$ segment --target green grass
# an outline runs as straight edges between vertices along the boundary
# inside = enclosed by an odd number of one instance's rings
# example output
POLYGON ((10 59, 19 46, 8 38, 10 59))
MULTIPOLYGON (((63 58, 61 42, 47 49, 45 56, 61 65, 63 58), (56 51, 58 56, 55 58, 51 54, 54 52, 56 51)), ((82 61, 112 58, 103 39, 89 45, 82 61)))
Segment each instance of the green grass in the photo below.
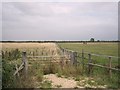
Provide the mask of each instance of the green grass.
POLYGON ((81 52, 82 52, 82 49, 86 52, 94 53, 97 54, 110 55, 114 56, 118 56, 118 43, 102 43, 96 44, 92 43, 94 44, 91 44, 87 43, 89 44, 75 43, 59 43, 60 46, 64 48, 76 51, 81 52))
MULTIPOLYGON (((4 48, 3 51, 4 51, 3 66, 3 78, 4 82, 3 83, 4 87, 9 87, 7 88, 15 87, 25 88, 24 87, 32 88, 37 86, 34 86, 36 82, 39 82, 39 84, 41 87, 42 88, 51 88, 51 82, 47 81, 42 82, 43 80, 43 75, 50 74, 57 74, 58 77, 63 77, 61 76, 70 77, 74 77, 76 81, 80 81, 80 78, 78 77, 86 77, 87 75, 87 74, 88 67, 85 66, 83 71, 83 69, 81 64, 76 67, 68 64, 69 65, 64 65, 63 68, 60 64, 50 63, 41 62, 37 61, 29 62, 29 65, 31 65, 28 69, 28 79, 26 80, 23 79, 25 78, 21 76, 20 81, 16 83, 16 82, 14 79, 13 74, 15 70, 14 67, 16 63, 21 63, 21 55, 24 48, 14 49, 4 48), (45 63, 45 65, 42 65, 42 63, 45 63), (23 80, 24 80, 24 82, 20 82, 23 80), (31 82, 35 82, 33 83, 31 82)), ((84 50, 84 51, 92 53, 107 55, 117 56, 118 54, 118 44, 116 43, 111 43, 107 44, 103 43, 97 44, 89 44, 71 43, 60 43, 58 44, 64 48, 65 48, 76 51, 81 52, 83 48, 84 50)), ((93 67, 94 70, 90 77, 94 77, 94 78, 99 85, 105 85, 107 84, 109 88, 117 88, 118 84, 117 82, 118 78, 118 74, 114 74, 117 72, 113 72, 111 80, 108 76, 108 70, 96 67, 93 67)), ((52 50, 51 52, 48 48, 44 48, 33 47, 29 48, 25 48, 26 52, 27 50, 27 55, 33 55, 34 52, 34 55, 52 55, 52 50)), ((93 56, 92 55, 93 62, 97 64, 106 65, 108 64, 108 58, 93 56)), ((115 59, 113 59, 112 63, 112 67, 116 66, 117 60, 115 59)), ((94 84, 90 81, 88 81, 89 84, 94 84)), ((88 56, 89 55, 85 54, 85 57, 88 58, 88 56)), ((59 50, 58 49, 57 53, 61 54, 59 50)), ((77 60, 81 62, 81 60, 80 58, 76 58, 79 59, 77 60)), ((85 63, 89 62, 87 61, 89 60, 85 60, 85 63)), ((55 51, 54 53, 56 53, 55 51)), ((58 87, 60 87, 59 85, 58 87)))
MULTIPOLYGON (((117 57, 118 55, 118 43, 98 43, 100 44, 92 43, 85 44, 79 43, 59 43, 59 45, 63 48, 65 48, 71 50, 76 51, 81 53, 83 49, 85 51, 83 52, 93 53, 95 54, 115 56, 117 57)), ((112 74, 111 79, 109 76, 108 69, 105 69, 97 67, 93 67, 92 73, 91 73, 90 77, 94 77, 98 83, 102 85, 103 83, 103 85, 107 84, 108 86, 108 88, 118 88, 118 75, 120 74, 117 74, 117 71, 112 71, 112 74)), ((107 66, 109 65, 109 59, 108 57, 100 56, 93 56, 92 54, 92 62, 96 64, 107 66)), ((118 67, 118 59, 116 58, 112 58, 112 66, 114 69, 117 65, 118 67)), ((82 73, 81 75, 87 75, 88 69, 89 68, 86 64, 84 67, 84 70, 80 69, 78 69, 82 71, 82 73)), ((88 54, 84 54, 84 57, 87 59, 84 59, 84 63, 88 63, 88 54)), ((81 58, 77 58, 78 61, 81 62, 82 62, 82 59, 81 58)), ((81 54, 78 55, 81 56, 81 54)))
MULTIPOLYGON (((60 46, 64 48, 68 49, 82 53, 82 50, 84 50, 84 52, 88 52, 87 53, 84 53, 84 57, 87 58, 83 61, 86 63, 88 63, 88 58, 89 58, 88 54, 89 53, 94 54, 100 54, 101 56, 98 56, 91 55, 91 58, 93 63, 97 64, 99 63, 101 65, 108 66, 109 64, 109 58, 107 57, 102 56, 102 55, 113 56, 117 56, 116 57, 118 56, 118 43, 102 43, 96 44, 98 43, 91 43, 93 44, 89 43, 87 44, 77 43, 59 43, 60 46)), ((111 63, 112 63, 112 67, 116 68, 114 67, 118 66, 118 58, 115 58, 113 57, 111 63)), ((81 58, 77 58, 78 61, 81 62, 82 62, 82 59, 81 58)), ((82 55, 78 53, 79 56, 83 56, 82 55)))
MULTIPOLYGON (((86 44, 78 43, 59 43, 60 46, 64 48, 68 49, 82 53, 82 50, 84 50, 84 52, 87 52, 93 54, 91 53, 96 54, 105 55, 112 56, 116 56, 117 57, 118 55, 118 43, 101 43, 97 44, 95 43, 89 44, 91 43, 86 44)), ((94 64, 95 62, 96 64, 99 63, 101 65, 108 65, 109 61, 109 58, 108 57, 100 56, 96 56, 92 55, 91 58, 94 64)), ((112 59, 112 67, 114 67, 118 65, 118 58, 113 58, 112 59)), ((84 63, 88 63, 88 59, 89 57, 87 53, 84 54, 84 56, 87 60, 83 60, 86 62, 84 63)), ((82 59, 78 58, 77 57, 78 61, 82 61, 82 59)), ((82 55, 78 53, 79 57, 80 56, 82 55)))

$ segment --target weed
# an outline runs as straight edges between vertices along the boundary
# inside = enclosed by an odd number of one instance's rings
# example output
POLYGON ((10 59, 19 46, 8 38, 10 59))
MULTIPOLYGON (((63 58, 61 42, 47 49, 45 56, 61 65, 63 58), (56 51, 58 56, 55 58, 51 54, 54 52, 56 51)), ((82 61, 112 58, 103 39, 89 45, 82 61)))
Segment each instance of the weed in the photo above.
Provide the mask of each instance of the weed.
POLYGON ((41 87, 39 88, 52 88, 52 84, 51 83, 53 82, 46 80, 41 83, 41 87))
POLYGON ((80 77, 78 75, 76 78, 75 76, 75 81, 80 81, 80 77))
POLYGON ((41 70, 37 70, 37 79, 40 83, 43 79, 43 72, 41 70))
POLYGON ((62 87, 62 85, 56 85, 57 89, 58 88, 62 87))

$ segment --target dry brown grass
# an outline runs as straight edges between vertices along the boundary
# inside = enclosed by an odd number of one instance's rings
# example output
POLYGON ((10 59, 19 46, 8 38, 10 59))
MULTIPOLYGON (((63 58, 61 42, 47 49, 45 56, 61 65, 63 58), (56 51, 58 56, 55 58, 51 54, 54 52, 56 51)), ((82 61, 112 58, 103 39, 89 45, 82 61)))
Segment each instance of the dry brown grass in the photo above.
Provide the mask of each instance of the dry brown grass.
POLYGON ((46 53, 52 53, 54 55, 59 55, 57 53, 59 50, 56 45, 55 43, 0 43, 1 46, 2 44, 2 50, 6 51, 10 51, 14 49, 19 49, 21 51, 32 52, 30 51, 34 52, 33 51, 37 53, 41 52, 46 53))
POLYGON ((1 43, 0 44, 2 44, 2 48, 4 49, 5 48, 10 48, 8 49, 13 48, 38 48, 42 47, 53 48, 54 47, 54 43, 1 43))

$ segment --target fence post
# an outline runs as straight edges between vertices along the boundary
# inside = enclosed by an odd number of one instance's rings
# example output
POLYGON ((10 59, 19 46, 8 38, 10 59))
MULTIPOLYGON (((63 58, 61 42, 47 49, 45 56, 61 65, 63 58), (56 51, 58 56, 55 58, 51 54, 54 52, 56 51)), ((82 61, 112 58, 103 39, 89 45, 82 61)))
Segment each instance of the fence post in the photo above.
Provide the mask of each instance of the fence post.
POLYGON ((35 56, 35 52, 33 50, 33 56, 35 56))
POLYGON ((24 72, 25 76, 27 76, 28 66, 27 58, 26 53, 27 52, 23 52, 22 55, 22 60, 24 64, 24 72))
POLYGON ((66 56, 66 49, 64 49, 64 53, 66 56))
POLYGON ((82 48, 82 59, 83 69, 84 71, 84 50, 82 48))
POLYGON ((70 52, 71 64, 73 65, 77 65, 77 61, 76 56, 77 56, 77 52, 71 51, 70 52))
POLYGON ((91 62, 92 64, 91 55, 92 54, 88 54, 89 58, 88 56, 88 74, 89 76, 91 74, 91 70, 92 68, 90 64, 91 62))
MULTIPOLYGON (((16 70, 18 70, 18 67, 16 63, 15 68, 16 66, 16 70)), ((19 76, 19 72, 18 71, 17 76, 19 76)))
POLYGON ((61 61, 62 69, 63 71, 64 63, 64 58, 62 56, 62 63, 61 61))
POLYGON ((111 57, 109 55, 109 72, 110 78, 112 73, 110 68, 112 67, 111 62, 111 57))
POLYGON ((63 56, 65 54, 65 50, 63 49, 62 48, 63 56))
POLYGON ((77 52, 73 52, 73 63, 76 67, 77 65, 77 52))
POLYGON ((3 50, 1 55, 2 57, 3 59, 5 55, 4 51, 3 50))
POLYGON ((73 66, 73 54, 70 50, 70 62, 73 66))

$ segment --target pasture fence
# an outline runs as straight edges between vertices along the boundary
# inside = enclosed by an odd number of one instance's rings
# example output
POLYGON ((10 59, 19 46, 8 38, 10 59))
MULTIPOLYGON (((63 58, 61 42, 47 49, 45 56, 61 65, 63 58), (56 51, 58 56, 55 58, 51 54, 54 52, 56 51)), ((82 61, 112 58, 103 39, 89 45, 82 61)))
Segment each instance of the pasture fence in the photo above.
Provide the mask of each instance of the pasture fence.
POLYGON ((32 56, 27 55, 27 53, 26 52, 22 52, 22 62, 20 66, 18 67, 17 63, 15 66, 16 70, 14 74, 15 75, 19 76, 19 73, 22 69, 23 71, 25 76, 27 76, 28 68, 29 64, 28 66, 28 62, 34 61, 49 62, 61 63, 61 65, 62 67, 69 62, 70 62, 71 65, 73 65, 77 66, 79 63, 82 67, 84 71, 86 66, 87 67, 87 71, 89 76, 91 75, 93 71, 93 67, 98 67, 107 69, 109 73, 109 74, 111 78, 112 70, 120 72, 120 69, 118 64, 116 67, 112 67, 112 59, 114 58, 119 59, 120 57, 111 56, 96 54, 91 53, 87 52, 86 53, 83 49, 82 52, 79 52, 67 49, 61 47, 60 45, 56 44, 57 46, 60 50, 62 54, 60 55, 54 56, 56 55, 43 56, 43 55, 41 56, 37 55, 39 56, 30 55, 32 56), (92 56, 93 58, 93 56, 102 57, 108 58, 106 59, 110 62, 107 63, 107 67, 106 65, 103 65, 93 62, 97 60, 93 60, 92 56), (119 68, 116 68, 117 67, 119 68))
POLYGON ((28 67, 28 63, 27 59, 26 52, 22 52, 22 62, 20 66, 18 67, 17 63, 15 66, 16 66, 15 69, 16 67, 16 71, 14 73, 14 77, 15 75, 19 76, 19 72, 23 70, 25 77, 27 76, 28 67))
POLYGON ((63 69, 63 67, 65 64, 64 65, 65 61, 64 63, 65 60, 67 64, 70 60, 69 56, 65 55, 61 55, 57 56, 53 55, 49 56, 51 55, 47 56, 36 56, 30 55, 32 56, 28 55, 27 56, 27 52, 22 52, 22 62, 19 67, 18 67, 17 63, 15 66, 16 70, 13 75, 15 76, 17 76, 15 75, 20 76, 19 72, 21 72, 21 71, 25 73, 23 73, 25 76, 26 77, 28 72, 29 62, 36 62, 34 61, 39 62, 40 62, 41 65, 43 61, 43 65, 49 62, 49 63, 53 63, 51 62, 56 63, 60 63, 62 67, 63 69))
POLYGON ((105 55, 95 54, 87 52, 85 52, 82 48, 82 52, 79 52, 67 49, 63 48, 58 44, 56 44, 62 52, 64 54, 68 54, 66 55, 71 56, 71 60, 72 64, 78 65, 77 64, 77 63, 81 64, 83 68, 84 71, 85 66, 88 66, 88 75, 90 76, 93 70, 93 66, 96 67, 104 68, 108 70, 110 76, 111 78, 112 70, 119 72, 120 72, 120 66, 117 60, 117 65, 113 67, 112 66, 112 59, 114 58, 118 60, 120 59, 120 57, 112 56, 105 55), (94 56, 107 58, 105 59, 109 61, 108 62, 107 65, 102 65, 94 63, 94 61, 98 61, 97 60, 93 60, 92 57, 94 56), (84 61, 87 60, 87 62, 84 61), (78 60, 79 59, 81 60, 78 60))

